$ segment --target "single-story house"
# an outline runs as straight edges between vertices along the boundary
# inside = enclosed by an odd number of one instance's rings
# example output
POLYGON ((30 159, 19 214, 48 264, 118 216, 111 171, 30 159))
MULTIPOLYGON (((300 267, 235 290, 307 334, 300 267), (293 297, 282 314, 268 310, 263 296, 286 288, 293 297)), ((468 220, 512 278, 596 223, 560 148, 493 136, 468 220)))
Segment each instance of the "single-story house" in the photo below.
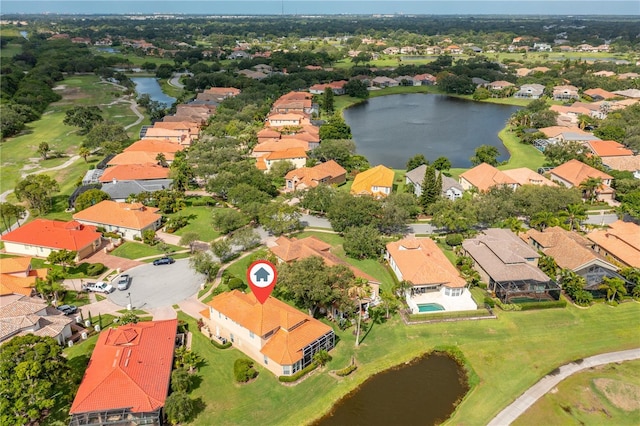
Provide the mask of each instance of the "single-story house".
POLYGON ((593 154, 603 159, 607 157, 627 157, 635 155, 632 151, 622 144, 618 142, 611 140, 603 141, 602 139, 597 141, 589 141, 585 144, 593 154))
MULTIPOLYGON (((422 185, 427 167, 426 165, 422 165, 406 173, 405 178, 405 184, 413 186, 413 193, 418 197, 420 197, 422 193, 422 185)), ((463 189, 461 185, 454 179, 444 175, 442 175, 442 196, 447 198, 453 201, 462 197, 463 189)), ((436 173, 440 173, 438 170, 436 173)))
POLYGON ((611 186, 613 177, 578 160, 573 159, 549 171, 550 179, 570 188, 579 186, 590 178, 598 178, 602 180, 601 186, 596 189, 596 196, 597 200, 602 201, 609 202, 614 200, 615 192, 611 186))
POLYGON ((605 157, 601 159, 604 165, 614 170, 628 171, 633 173, 635 179, 640 179, 640 155, 634 155, 636 156, 622 157, 605 157))
POLYGON ((285 192, 315 187, 320 184, 333 185, 339 185, 346 182, 346 170, 332 159, 328 161, 318 164, 312 167, 303 167, 289 172, 285 177, 285 192))
POLYGON ((80 260, 91 255, 101 247, 102 236, 95 226, 74 220, 67 222, 39 218, 27 223, 1 237, 7 253, 46 258, 53 251, 65 250, 77 252, 76 260, 80 260))
POLYGON ((108 232, 114 232, 120 234, 125 240, 133 240, 137 238, 141 239, 144 231, 149 230, 156 230, 160 227, 162 216, 158 213, 158 208, 145 206, 141 203, 121 203, 109 200, 104 200, 97 204, 74 214, 73 218, 77 221, 84 224, 96 226, 104 228, 108 232))
MULTIPOLYGON (((584 91, 584 94, 590 97, 595 101, 611 99, 616 97, 616 94, 613 93, 600 88, 594 88, 592 89, 588 89, 584 91)), ((611 74, 615 75, 614 73, 611 74)), ((593 74, 596 75, 596 73, 593 74)))
POLYGON ((608 228, 591 232, 585 236, 593 243, 593 248, 595 252, 603 256, 612 263, 625 267, 640 268, 640 226, 632 222, 624 222, 619 220, 608 225, 608 228))
POLYGON ((354 179, 350 192, 355 195, 371 195, 377 197, 386 197, 392 192, 394 176, 394 171, 382 165, 377 166, 357 174, 354 179))
POLYGON ((267 116, 266 120, 268 125, 272 127, 293 126, 300 126, 304 124, 310 124, 309 118, 303 113, 290 112, 285 114, 281 113, 274 113, 267 116))
POLYGON ((597 291, 604 277, 621 277, 617 272, 618 268, 592 249, 592 242, 575 232, 566 230, 560 227, 556 226, 547 228, 543 232, 531 229, 521 235, 522 239, 535 249, 554 259, 558 266, 563 269, 569 269, 586 279, 585 290, 597 291))
POLYGON ((262 305, 252 293, 245 294, 237 290, 216 295, 208 304, 208 309, 201 312, 206 329, 212 337, 223 338, 233 343, 236 348, 276 375, 289 376, 312 364, 314 354, 322 350, 329 351, 335 346, 336 341, 333 328, 307 315, 271 296, 262 305))
POLYGON ((0 295, 0 328, 0 343, 19 335, 33 334, 37 336, 52 337, 62 346, 72 335, 71 325, 73 320, 63 314, 54 307, 49 306, 47 302, 39 298, 26 296, 21 294, 0 295))
POLYGON ((474 310, 478 308, 473 300, 467 287, 466 281, 461 277, 459 272, 430 238, 407 238, 397 241, 386 244, 385 257, 399 281, 406 281, 412 286, 405 291, 405 297, 408 305, 413 313, 430 312, 437 310, 453 311, 474 310))
POLYGON ((494 81, 487 84, 486 87, 490 90, 498 91, 503 90, 510 87, 513 87, 514 85, 513 83, 506 81, 501 80, 497 81, 494 81))
MULTIPOLYGON (((176 152, 184 150, 184 146, 178 143, 165 140, 155 139, 142 139, 135 142, 123 150, 123 152, 146 152, 158 154, 158 153, 162 153, 166 155, 171 154, 175 155, 176 152)), ((168 124, 173 124, 169 122, 168 124)))
POLYGON ((394 87, 399 85, 399 83, 395 80, 391 78, 384 76, 377 76, 371 80, 371 82, 373 86, 382 88, 387 87, 394 87))
POLYGON ((170 173, 170 169, 153 163, 148 163, 146 164, 125 164, 108 167, 100 177, 98 181, 102 183, 123 180, 148 180, 165 179, 169 178, 170 173))
POLYGON ((117 181, 107 182, 102 185, 101 190, 109 195, 112 200, 118 202, 124 202, 132 195, 137 195, 143 192, 153 192, 171 188, 174 179, 156 179, 154 180, 143 180, 117 181))
POLYGON ((477 191, 484 192, 495 186, 506 186, 514 190, 519 186, 517 181, 496 168, 486 163, 483 163, 463 173, 459 177, 459 182, 463 189, 466 190, 476 189, 477 191))
POLYGON ((37 278, 46 279, 47 275, 48 269, 44 268, 40 269, 33 269, 31 263, 32 257, 9 257, 5 258, 0 258, 0 296, 15 294, 27 296, 33 296, 37 278))
POLYGON ((537 267, 537 263, 540 256, 537 251, 530 247, 511 231, 507 229, 490 228, 485 230, 474 238, 465 240, 462 246, 466 255, 470 256, 473 260, 475 269, 479 272, 482 280, 488 284, 488 290, 494 292, 497 297, 504 302, 527 301, 535 301, 545 299, 559 299, 560 286, 537 267))
POLYGON ((347 84, 347 80, 342 80, 323 84, 318 84, 312 85, 309 89, 310 94, 323 94, 326 88, 330 88, 335 95, 343 95, 345 92, 344 86, 347 84))
POLYGON ((228 98, 237 96, 241 93, 240 89, 233 87, 213 87, 206 89, 202 92, 209 95, 215 96, 218 101, 221 101, 228 98))
POLYGON ((141 322, 107 329, 101 332, 77 392, 70 409, 70 425, 141 424, 159 426, 163 425, 163 409, 168 394, 177 336, 177 320, 173 320, 141 322))

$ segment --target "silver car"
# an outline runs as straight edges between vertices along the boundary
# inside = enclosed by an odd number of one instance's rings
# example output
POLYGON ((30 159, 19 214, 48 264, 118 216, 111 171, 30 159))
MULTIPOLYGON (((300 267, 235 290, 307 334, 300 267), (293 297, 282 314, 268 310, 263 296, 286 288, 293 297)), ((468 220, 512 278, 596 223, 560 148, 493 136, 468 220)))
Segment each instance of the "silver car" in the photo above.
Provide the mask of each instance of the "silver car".
POLYGON ((131 281, 131 276, 127 274, 121 274, 117 282, 117 289, 122 291, 128 289, 131 281))

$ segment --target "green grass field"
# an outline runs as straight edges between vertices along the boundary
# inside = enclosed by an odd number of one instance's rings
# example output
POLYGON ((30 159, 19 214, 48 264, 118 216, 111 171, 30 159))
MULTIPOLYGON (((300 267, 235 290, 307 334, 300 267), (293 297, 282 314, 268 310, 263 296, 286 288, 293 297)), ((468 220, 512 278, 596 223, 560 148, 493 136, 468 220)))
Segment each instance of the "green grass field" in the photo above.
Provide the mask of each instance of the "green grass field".
POLYGON ((191 395, 204 401, 205 408, 190 425, 209 425, 214 418, 217 424, 241 425, 246 424, 285 425, 307 424, 327 412, 336 401, 363 382, 370 375, 409 360, 438 346, 449 345, 460 347, 480 381, 464 399, 448 423, 466 425, 485 424, 504 407, 543 376, 561 364, 601 352, 631 348, 637 345, 637 325, 640 318, 640 306, 634 301, 614 308, 599 304, 587 310, 574 308, 524 312, 500 312, 498 320, 472 321, 406 326, 396 317, 383 325, 374 325, 358 349, 354 349, 354 338, 350 330, 337 333, 341 341, 331 353, 333 357, 326 370, 344 368, 353 354, 360 366, 356 372, 347 377, 338 379, 321 370, 294 387, 284 386, 270 373, 258 365, 259 376, 253 383, 240 386, 234 383, 232 374, 234 360, 245 355, 235 349, 219 350, 213 347, 202 334, 193 333, 193 349, 205 358, 205 365, 198 370, 204 381, 191 395))
POLYGON ((623 363, 606 365, 578 373, 566 379, 555 388, 540 399, 513 423, 514 426, 527 426, 559 424, 601 425, 605 424, 626 425, 640 425, 640 361, 636 360, 623 363))
MULTIPOLYGON (((143 257, 156 256, 160 256, 166 254, 160 250, 158 245, 154 246, 150 246, 142 243, 134 242, 126 242, 121 245, 111 252, 112 255, 129 259, 138 259, 143 257)), ((183 248, 178 246, 169 245, 170 249, 174 251, 183 250, 183 248)))
POLYGON ((213 207, 203 206, 188 206, 179 211, 179 212, 167 215, 170 218, 178 216, 189 217, 189 223, 185 227, 178 229, 175 233, 175 235, 181 236, 188 232, 196 232, 199 236, 200 241, 210 242, 222 235, 214 229, 212 223, 212 216, 214 209, 213 207))

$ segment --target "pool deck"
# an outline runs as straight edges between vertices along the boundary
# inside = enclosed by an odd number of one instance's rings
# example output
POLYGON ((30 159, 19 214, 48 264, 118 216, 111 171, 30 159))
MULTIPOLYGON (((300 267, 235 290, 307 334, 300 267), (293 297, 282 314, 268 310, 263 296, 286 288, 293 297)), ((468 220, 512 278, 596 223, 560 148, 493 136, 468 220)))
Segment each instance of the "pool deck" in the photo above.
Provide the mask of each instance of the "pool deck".
MULTIPOLYGON (((425 293, 411 297, 409 305, 411 308, 413 313, 418 313, 417 305, 423 304, 436 303, 444 307, 444 311, 459 311, 476 310, 477 306, 468 290, 465 290, 464 294, 456 297, 446 296, 441 291, 425 293)), ((444 312, 442 311, 431 311, 434 312, 444 312)), ((430 312, 422 312, 427 314, 430 312)))

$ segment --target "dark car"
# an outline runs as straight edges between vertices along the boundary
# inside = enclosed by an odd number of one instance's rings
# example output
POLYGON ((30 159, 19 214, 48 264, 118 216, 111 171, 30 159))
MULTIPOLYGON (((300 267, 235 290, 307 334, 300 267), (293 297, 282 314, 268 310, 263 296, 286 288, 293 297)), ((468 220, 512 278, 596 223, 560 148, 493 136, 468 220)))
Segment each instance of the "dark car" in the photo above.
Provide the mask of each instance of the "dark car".
POLYGON ((62 305, 57 307, 57 310, 61 311, 62 313, 66 315, 70 315, 76 313, 77 311, 77 307, 74 305, 62 305))
POLYGON ((170 257, 162 257, 164 258, 160 258, 153 261, 153 265, 165 265, 174 263, 176 261, 172 258, 170 257))

